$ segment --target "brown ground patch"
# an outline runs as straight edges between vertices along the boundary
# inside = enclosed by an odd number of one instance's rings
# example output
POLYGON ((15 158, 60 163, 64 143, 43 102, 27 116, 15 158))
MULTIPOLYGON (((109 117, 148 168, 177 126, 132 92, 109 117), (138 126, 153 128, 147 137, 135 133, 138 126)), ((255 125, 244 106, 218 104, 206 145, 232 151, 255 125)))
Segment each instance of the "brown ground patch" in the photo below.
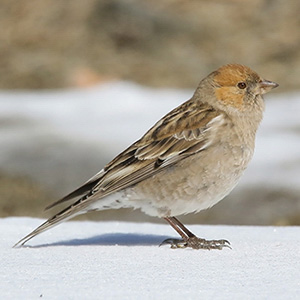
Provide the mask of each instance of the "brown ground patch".
POLYGON ((29 0, 25 1, 11 0, 2 0, 0 12, 0 65, 3 76, 0 76, 0 88, 10 89, 61 88, 69 86, 91 85, 109 80, 118 79, 132 80, 146 85, 194 88, 202 77, 221 65, 228 63, 240 63, 248 65, 261 75, 280 84, 281 90, 300 87, 300 20, 299 16, 300 2, 292 0, 283 1, 247 0, 243 1, 231 0, 223 1, 144 0, 89 0, 57 1, 54 5, 52 0, 29 0))

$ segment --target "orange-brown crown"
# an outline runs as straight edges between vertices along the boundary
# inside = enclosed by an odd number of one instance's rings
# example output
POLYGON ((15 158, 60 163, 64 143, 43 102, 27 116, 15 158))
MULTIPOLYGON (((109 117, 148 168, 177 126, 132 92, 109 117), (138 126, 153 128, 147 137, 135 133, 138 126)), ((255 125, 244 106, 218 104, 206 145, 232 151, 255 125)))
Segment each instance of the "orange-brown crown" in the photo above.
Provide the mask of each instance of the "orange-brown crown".
POLYGON ((260 76, 255 72, 248 67, 243 65, 237 64, 229 64, 221 67, 216 71, 216 75, 214 77, 215 82, 219 85, 222 86, 234 86, 239 82, 245 81, 249 80, 258 82, 260 80, 260 76))

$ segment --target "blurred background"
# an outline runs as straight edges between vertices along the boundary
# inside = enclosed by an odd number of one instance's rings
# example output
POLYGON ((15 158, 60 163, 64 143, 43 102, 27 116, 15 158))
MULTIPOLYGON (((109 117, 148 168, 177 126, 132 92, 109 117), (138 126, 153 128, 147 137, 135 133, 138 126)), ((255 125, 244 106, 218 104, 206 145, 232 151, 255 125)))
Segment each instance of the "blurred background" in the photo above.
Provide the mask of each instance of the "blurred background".
MULTIPOLYGON (((52 212, 43 213, 43 208, 81 184, 98 171, 121 150, 140 137, 155 121, 174 107, 189 98, 200 79, 223 64, 235 62, 247 65, 264 77, 281 85, 276 91, 266 97, 266 114, 258 137, 256 153, 252 163, 237 189, 223 201, 210 210, 181 218, 186 223, 269 225, 300 225, 300 33, 300 2, 296 0, 225 0, 71 0, 54 2, 50 0, 1 0, 0 11, 0 199, 0 217, 19 216, 48 217, 52 212)), ((160 221, 127 209, 118 211, 107 211, 89 215, 84 217, 101 220, 160 221)))

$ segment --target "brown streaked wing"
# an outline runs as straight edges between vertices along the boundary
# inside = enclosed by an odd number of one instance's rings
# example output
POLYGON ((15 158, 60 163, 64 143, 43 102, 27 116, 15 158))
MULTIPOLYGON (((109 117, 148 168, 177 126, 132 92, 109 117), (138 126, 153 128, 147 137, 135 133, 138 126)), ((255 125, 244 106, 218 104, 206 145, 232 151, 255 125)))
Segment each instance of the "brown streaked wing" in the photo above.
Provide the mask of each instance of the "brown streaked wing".
POLYGON ((166 167, 175 164, 180 160, 204 149, 209 144, 208 139, 212 138, 207 132, 209 128, 210 122, 221 115, 208 105, 202 104, 199 108, 199 104, 186 102, 182 108, 182 106, 173 110, 157 123, 138 141, 118 156, 104 168, 106 172, 95 188, 99 191, 99 196, 102 197, 135 184, 158 173, 166 167))

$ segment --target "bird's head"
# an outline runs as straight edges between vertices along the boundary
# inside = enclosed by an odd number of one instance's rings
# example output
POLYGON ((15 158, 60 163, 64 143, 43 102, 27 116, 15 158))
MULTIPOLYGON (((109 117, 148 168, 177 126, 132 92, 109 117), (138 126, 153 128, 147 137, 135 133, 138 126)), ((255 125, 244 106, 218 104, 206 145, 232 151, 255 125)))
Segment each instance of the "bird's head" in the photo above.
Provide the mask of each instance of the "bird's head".
POLYGON ((277 87, 277 83, 263 79, 255 72, 246 66, 237 64, 229 64, 219 68, 219 69, 211 74, 215 97, 220 104, 237 109, 241 111, 246 111, 256 106, 262 105, 262 95, 277 87))

